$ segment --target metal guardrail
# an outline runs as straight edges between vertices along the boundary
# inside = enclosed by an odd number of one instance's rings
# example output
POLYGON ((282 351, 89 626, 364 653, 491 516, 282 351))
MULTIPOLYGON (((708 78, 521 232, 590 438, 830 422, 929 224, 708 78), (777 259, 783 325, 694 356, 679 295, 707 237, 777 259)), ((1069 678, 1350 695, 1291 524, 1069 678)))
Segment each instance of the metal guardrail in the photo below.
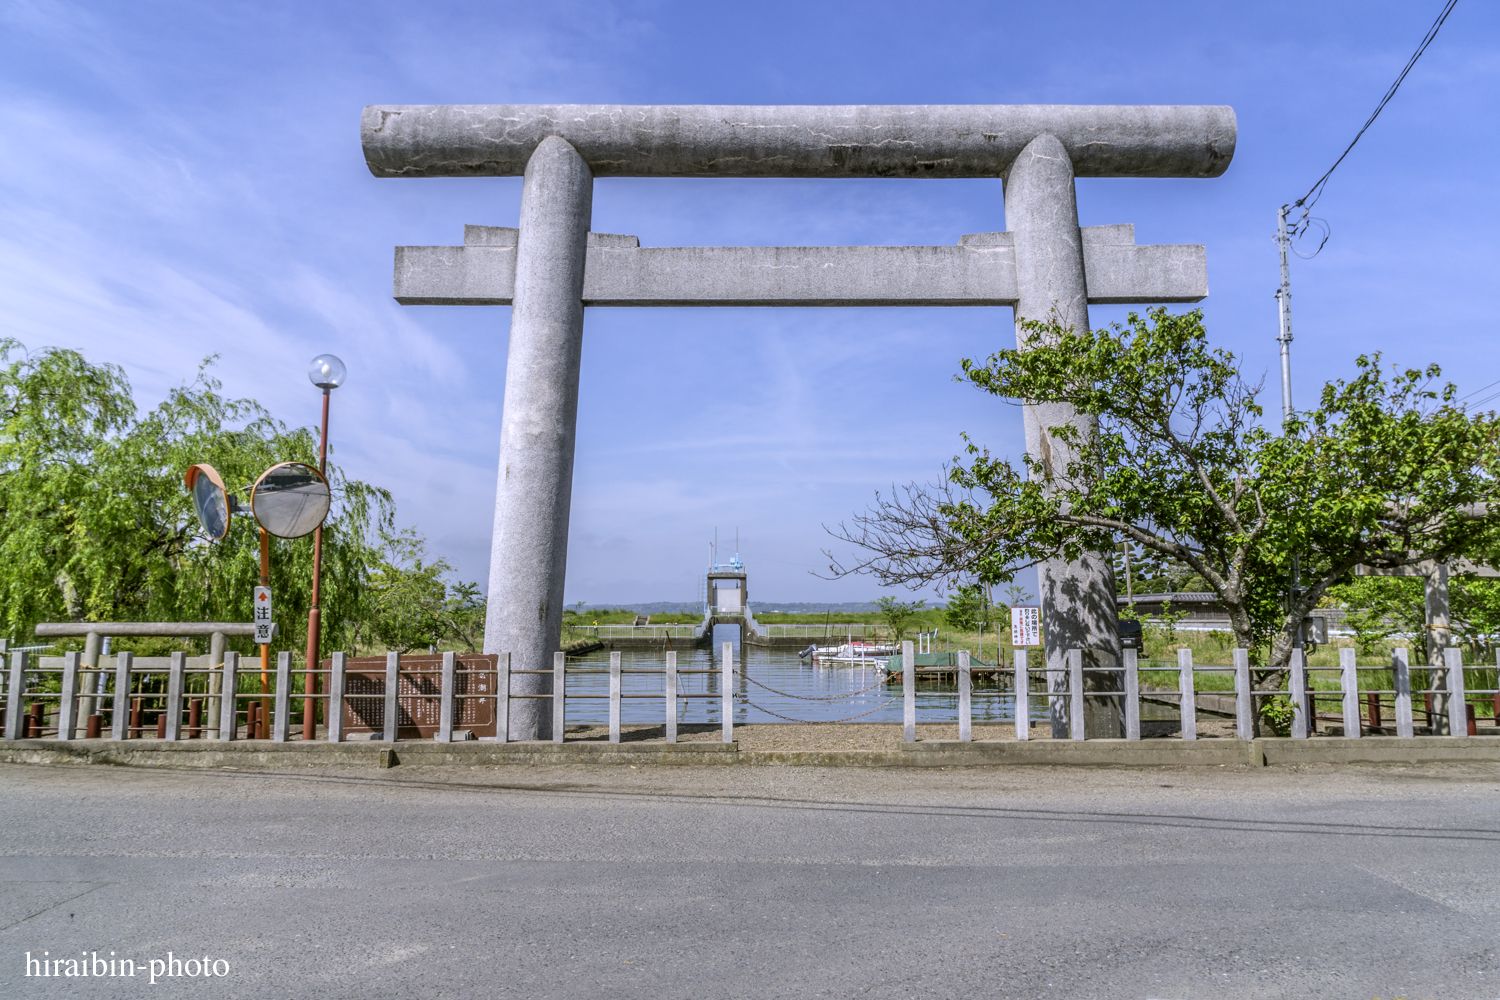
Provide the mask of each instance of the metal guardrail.
POLYGON ((761 626, 766 637, 822 638, 832 640, 855 638, 865 638, 882 634, 879 626, 865 624, 831 623, 825 625, 803 624, 765 624, 761 626))
POLYGON ((563 627, 565 636, 575 639, 590 638, 605 640, 614 639, 637 639, 694 638, 698 634, 696 625, 581 625, 565 624, 563 627))

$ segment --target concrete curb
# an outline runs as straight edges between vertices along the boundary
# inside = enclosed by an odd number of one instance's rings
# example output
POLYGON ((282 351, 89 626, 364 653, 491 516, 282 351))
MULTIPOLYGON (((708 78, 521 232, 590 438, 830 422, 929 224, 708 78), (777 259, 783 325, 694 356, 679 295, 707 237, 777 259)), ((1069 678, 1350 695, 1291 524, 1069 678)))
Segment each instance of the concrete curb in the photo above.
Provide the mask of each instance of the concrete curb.
POLYGON ((382 758, 383 752, 394 750, 398 764, 459 766, 577 764, 736 764, 738 746, 719 742, 611 744, 607 743, 512 743, 504 745, 483 741, 444 744, 429 741, 316 743, 253 741, 216 742, 204 741, 79 740, 62 741, 44 740, 0 741, 0 763, 73 763, 129 766, 273 768, 339 765, 392 766, 382 758))
POLYGON ((1209 766, 1236 764, 1262 765, 1263 761, 1258 742, 1226 739, 1198 740, 1144 740, 1103 739, 1079 741, 979 741, 968 743, 953 741, 927 741, 910 744, 905 756, 919 760, 918 766, 958 766, 1036 764, 1098 766, 1153 766, 1176 765, 1209 766))
POLYGON ((1271 738, 1254 741, 1263 747, 1265 762, 1268 766, 1304 763, 1362 764, 1367 763, 1407 763, 1500 761, 1500 736, 1447 737, 1419 736, 1410 738, 1306 739, 1271 738))
POLYGON ((1246 765, 1500 762, 1500 736, 1465 737, 1264 739, 1249 741, 1226 739, 1195 740, 983 741, 970 742, 934 740, 905 744, 898 750, 742 750, 737 743, 707 742, 676 743, 530 742, 499 744, 483 741, 443 744, 428 741, 339 743, 167 741, 51 740, 0 741, 0 763, 41 764, 75 763, 141 767, 266 768, 344 765, 384 767, 394 764, 469 766, 588 764, 926 767, 1044 765, 1149 767, 1246 765))

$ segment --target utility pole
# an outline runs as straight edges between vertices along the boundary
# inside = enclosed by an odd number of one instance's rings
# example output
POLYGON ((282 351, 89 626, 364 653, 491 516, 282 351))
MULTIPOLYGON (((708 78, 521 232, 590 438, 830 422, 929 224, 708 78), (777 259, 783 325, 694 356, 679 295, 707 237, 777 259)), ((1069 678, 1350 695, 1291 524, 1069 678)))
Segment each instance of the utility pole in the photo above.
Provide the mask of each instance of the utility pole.
MULTIPOLYGON (((1283 205, 1278 211, 1277 243, 1279 251, 1280 285, 1276 294, 1279 316, 1279 333, 1283 420, 1291 419, 1293 411, 1291 388, 1290 347, 1293 338, 1290 310, 1290 282, 1289 261, 1290 239, 1287 224, 1288 205, 1283 205)), ((1300 556, 1293 553, 1287 609, 1290 614, 1295 608, 1300 584, 1300 556)), ((1300 622, 1294 634, 1293 649, 1302 650, 1304 646, 1303 628, 1300 622)))
POLYGON ((1292 409, 1290 362, 1290 345, 1293 339, 1290 310, 1290 290, 1289 259, 1290 239, 1287 227, 1287 206, 1283 205, 1278 211, 1278 228, 1277 239, 1280 261, 1280 286, 1276 296, 1279 308, 1279 333, 1283 418, 1291 417, 1292 409))

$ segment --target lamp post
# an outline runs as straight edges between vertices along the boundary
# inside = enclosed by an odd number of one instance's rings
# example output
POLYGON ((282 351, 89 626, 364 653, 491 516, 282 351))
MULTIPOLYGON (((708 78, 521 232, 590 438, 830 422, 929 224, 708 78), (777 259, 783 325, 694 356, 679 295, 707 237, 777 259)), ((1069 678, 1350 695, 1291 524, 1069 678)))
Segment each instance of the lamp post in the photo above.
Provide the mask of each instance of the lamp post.
MULTIPOLYGON (((314 559, 311 601, 308 623, 305 693, 303 716, 303 740, 308 741, 316 739, 317 710, 316 706, 317 672, 319 664, 320 598, 320 581, 323 528, 320 523, 314 534, 314 559)), ((313 359, 308 370, 308 376, 313 385, 322 390, 322 408, 318 463, 319 472, 326 476, 326 458, 330 393, 342 384, 346 375, 346 368, 342 361, 332 354, 322 354, 313 359)))

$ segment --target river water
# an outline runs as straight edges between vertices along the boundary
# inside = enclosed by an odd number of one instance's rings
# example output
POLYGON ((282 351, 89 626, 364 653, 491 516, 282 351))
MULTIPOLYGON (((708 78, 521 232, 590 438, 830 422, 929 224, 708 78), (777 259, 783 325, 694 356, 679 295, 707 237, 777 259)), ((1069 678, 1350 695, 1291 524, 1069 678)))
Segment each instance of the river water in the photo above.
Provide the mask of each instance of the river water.
MULTIPOLYGON (((799 658, 795 652, 747 647, 743 656, 736 655, 735 664, 746 676, 735 675, 735 723, 824 722, 902 722, 902 707, 900 684, 886 685, 875 667, 843 665, 823 666, 799 658)), ((607 723, 608 698, 608 686, 609 652, 601 651, 568 659, 566 724, 607 723)), ((622 673, 622 695, 653 694, 653 698, 622 698, 622 724, 662 723, 665 711, 663 675, 622 673)), ((677 651, 678 671, 713 670, 712 674, 679 674, 679 694, 722 694, 720 666, 711 650, 688 648, 677 651)), ((955 686, 922 685, 915 696, 919 722, 956 722, 959 700, 955 686)), ((1007 693, 976 688, 971 696, 974 722, 1013 722, 1013 698, 1007 693)), ((680 698, 677 716, 680 724, 721 723, 721 698, 680 698)), ((622 669, 663 670, 666 657, 660 650, 622 651, 622 669)), ((1045 717, 1044 699, 1033 698, 1032 713, 1036 721, 1045 717)), ((736 631, 716 636, 716 648, 736 631)))

